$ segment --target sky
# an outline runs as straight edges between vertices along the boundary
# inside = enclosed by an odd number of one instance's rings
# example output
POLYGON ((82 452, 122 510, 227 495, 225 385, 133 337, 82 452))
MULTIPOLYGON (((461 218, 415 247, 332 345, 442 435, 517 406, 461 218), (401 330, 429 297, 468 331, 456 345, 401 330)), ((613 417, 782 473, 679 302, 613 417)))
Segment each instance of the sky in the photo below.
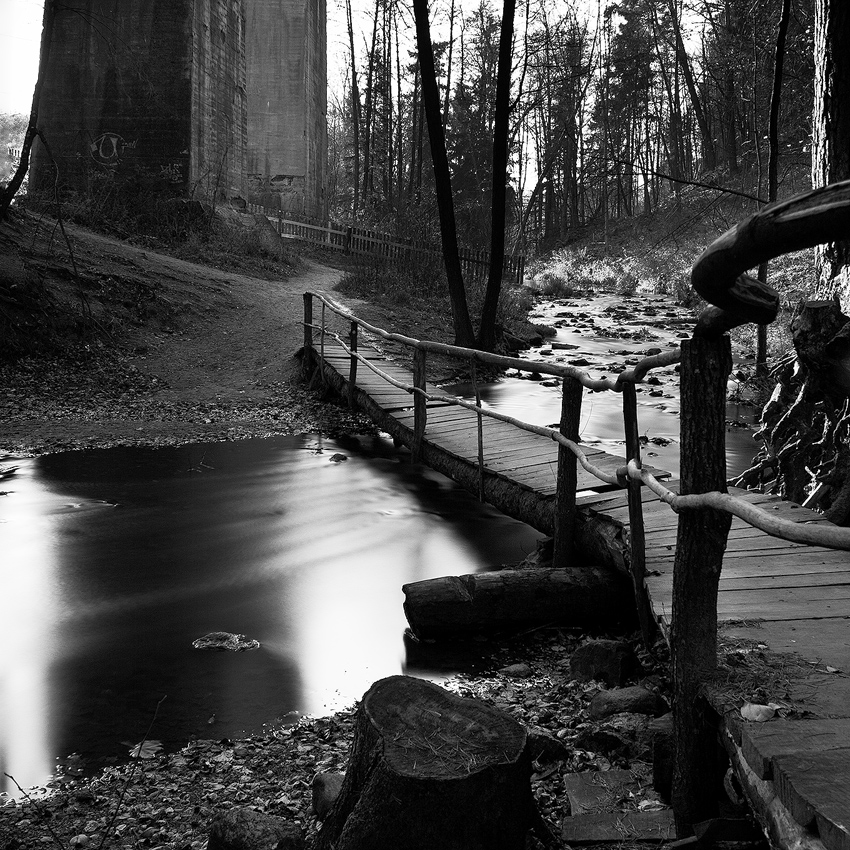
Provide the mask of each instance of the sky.
POLYGON ((18 113, 29 114, 37 73, 43 4, 43 0, 0 0, 0 113, 18 113))

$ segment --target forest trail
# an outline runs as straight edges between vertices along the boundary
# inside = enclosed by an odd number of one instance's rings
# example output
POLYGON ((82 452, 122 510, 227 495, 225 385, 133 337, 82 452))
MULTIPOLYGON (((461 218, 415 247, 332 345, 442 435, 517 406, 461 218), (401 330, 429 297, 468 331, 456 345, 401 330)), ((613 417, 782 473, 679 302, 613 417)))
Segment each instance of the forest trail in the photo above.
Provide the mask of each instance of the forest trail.
MULTIPOLYGON (((6 391, 0 395, 0 450, 23 453, 133 443, 159 444, 296 433, 354 426, 343 409, 322 404, 297 384, 295 353, 302 343, 303 292, 307 289, 332 290, 344 273, 305 259, 294 275, 271 280, 194 263, 75 227, 68 228, 84 293, 95 320, 108 327, 120 321, 115 351, 80 342, 78 362, 60 357, 39 359, 2 375, 6 391)), ((11 243, 7 229, 0 236, 0 253, 5 269, 15 263, 22 274, 35 274, 49 285, 55 298, 73 303, 80 298, 64 243, 51 226, 41 225, 37 235, 11 243)))

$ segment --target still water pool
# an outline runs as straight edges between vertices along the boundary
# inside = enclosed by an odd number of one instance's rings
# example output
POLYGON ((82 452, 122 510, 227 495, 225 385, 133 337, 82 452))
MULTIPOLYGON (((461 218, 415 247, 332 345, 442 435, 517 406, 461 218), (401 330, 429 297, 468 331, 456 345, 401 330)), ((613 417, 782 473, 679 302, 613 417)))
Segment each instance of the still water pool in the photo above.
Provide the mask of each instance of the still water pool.
POLYGON ((535 547, 539 533, 480 504, 446 478, 410 462, 383 438, 361 438, 337 443, 311 436, 165 448, 118 448, 56 454, 34 459, 1 458, 0 467, 10 472, 0 484, 0 583, 0 767, 25 787, 44 782, 53 771, 56 758, 79 752, 92 766, 122 756, 143 737, 159 700, 164 696, 151 737, 173 747, 193 737, 218 739, 261 730, 264 723, 335 710, 359 698, 375 679, 404 671, 440 677, 407 661, 403 637, 402 583, 443 575, 473 572, 520 560, 535 547), (242 633, 262 644, 259 650, 239 653, 195 651, 191 641, 213 630, 242 633))

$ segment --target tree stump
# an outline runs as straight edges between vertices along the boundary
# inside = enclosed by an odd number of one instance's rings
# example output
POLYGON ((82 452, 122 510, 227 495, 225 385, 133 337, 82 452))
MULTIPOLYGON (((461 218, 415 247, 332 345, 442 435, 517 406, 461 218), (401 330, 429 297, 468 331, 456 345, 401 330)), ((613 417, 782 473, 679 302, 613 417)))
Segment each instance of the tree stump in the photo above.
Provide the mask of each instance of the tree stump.
POLYGON ((536 815, 530 784, 531 764, 524 728, 509 716, 484 702, 458 697, 432 683, 406 676, 392 676, 374 683, 358 708, 352 754, 342 789, 319 834, 315 850, 521 850, 536 815))

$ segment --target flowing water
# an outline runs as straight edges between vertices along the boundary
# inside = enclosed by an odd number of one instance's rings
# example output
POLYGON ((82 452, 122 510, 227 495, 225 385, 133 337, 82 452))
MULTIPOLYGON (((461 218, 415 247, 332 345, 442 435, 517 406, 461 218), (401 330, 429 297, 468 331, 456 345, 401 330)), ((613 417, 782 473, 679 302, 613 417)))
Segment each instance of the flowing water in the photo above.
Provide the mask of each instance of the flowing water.
MULTIPOLYGON (((556 334, 526 355, 531 359, 544 359, 557 364, 573 364, 588 371, 592 377, 614 376, 646 355, 677 346, 693 330, 693 313, 672 303, 669 296, 646 294, 630 298, 610 293, 541 301, 531 320, 556 328, 556 334)), ((650 379, 637 387, 639 429, 645 440, 643 456, 646 463, 669 471, 675 479, 679 474, 679 377, 674 366, 652 371, 650 379)), ((557 427, 560 418, 561 392, 559 382, 546 378, 532 381, 513 373, 494 382, 478 386, 484 405, 533 424, 557 427)), ((611 392, 584 391, 580 432, 582 443, 622 457, 625 453, 621 395, 611 392)), ((729 403, 726 413, 727 474, 730 479, 748 468, 757 449, 751 426, 755 414, 752 407, 729 403)), ((737 349, 732 351, 736 367, 752 362, 751 353, 737 349)), ((468 399, 473 399, 473 387, 462 383, 451 390, 468 399)), ((736 388, 736 379, 730 378, 730 392, 736 388)))
POLYGON ((4 479, 0 508, 0 579, 3 591, 0 601, 0 764, 25 787, 44 782, 53 771, 56 757, 79 752, 91 766, 125 755, 143 737, 160 698, 165 695, 151 737, 171 747, 194 737, 219 739, 262 729, 262 724, 305 714, 322 714, 352 703, 378 678, 412 669, 405 655, 402 583, 443 575, 466 573, 517 561, 534 549, 539 533, 479 503, 447 479, 398 455, 388 440, 365 438, 340 444, 315 438, 273 439, 168 448, 118 448, 56 454, 33 459, 2 458, 1 468, 18 467, 4 479), (211 631, 239 632, 262 644, 257 652, 206 652, 193 649, 191 641, 211 631))

